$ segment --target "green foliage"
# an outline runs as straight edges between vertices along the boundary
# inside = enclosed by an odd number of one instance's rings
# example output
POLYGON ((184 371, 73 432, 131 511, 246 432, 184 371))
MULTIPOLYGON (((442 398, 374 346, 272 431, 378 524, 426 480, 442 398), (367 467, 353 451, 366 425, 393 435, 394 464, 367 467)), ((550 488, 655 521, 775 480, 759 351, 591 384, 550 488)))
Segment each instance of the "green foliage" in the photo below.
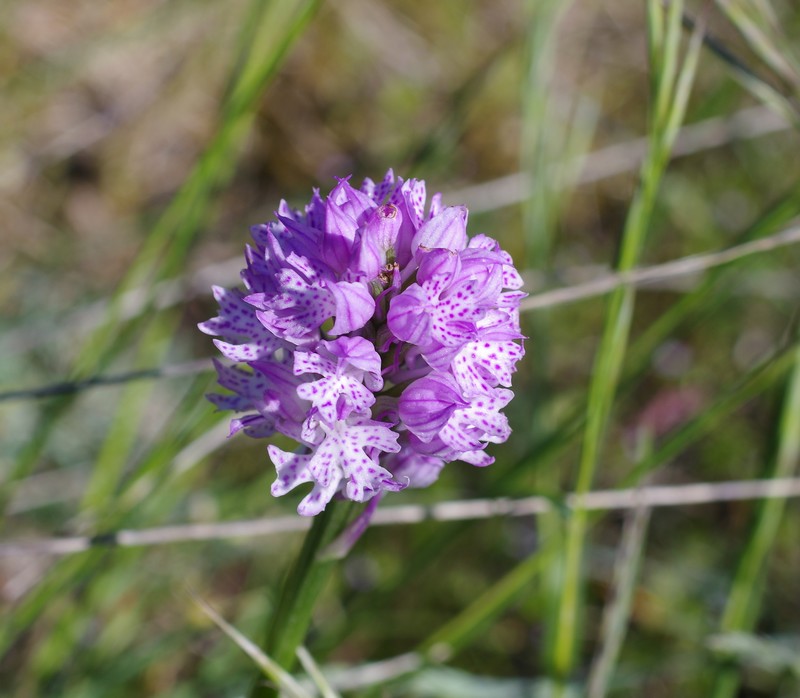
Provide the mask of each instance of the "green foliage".
MULTIPOLYGON (((566 493, 654 484, 796 477, 800 442, 800 355, 797 340, 797 248, 788 246, 709 269, 701 277, 637 288, 627 284, 598 297, 523 314, 528 343, 509 413, 515 433, 486 471, 451 464, 432 488, 388 496, 383 506, 490 497, 547 496, 549 512, 468 522, 440 521, 370 528, 344 561, 314 563, 331 530, 301 547, 301 533, 126 548, 107 545, 113 532, 293 514, 294 503, 270 498, 271 468, 262 442, 226 438, 225 419, 202 396, 213 387, 210 372, 187 372, 48 398, 0 402, 0 500, 6 513, 0 547, 0 652, 4 694, 19 696, 242 696, 252 689, 259 667, 297 695, 426 696, 515 695, 789 696, 797 693, 798 507, 781 498, 652 509, 622 516, 567 507, 566 493), (71 535, 96 536, 93 548, 57 557, 16 548, 12 557, 1 542, 71 535), (303 641, 297 686, 282 676, 303 641), (189 587, 208 604, 206 612, 183 593, 189 587)), ((493 235, 528 272, 528 292, 578 283, 612 269, 623 272, 775 235, 800 215, 797 147, 800 9, 763 0, 721 0, 697 13, 697 3, 462 3, 277 1, 61 4, 16 0, 0 16, 0 220, 4 221, 0 290, 0 391, 180 363, 212 352, 194 326, 212 313, 209 285, 236 283, 220 260, 240 257, 248 227, 269 217, 281 197, 298 201, 342 175, 379 177, 386 168, 423 178, 450 203, 473 203, 470 230, 493 235), (716 118, 703 136, 685 126, 716 118), (476 184, 519 173, 496 188, 476 184)))

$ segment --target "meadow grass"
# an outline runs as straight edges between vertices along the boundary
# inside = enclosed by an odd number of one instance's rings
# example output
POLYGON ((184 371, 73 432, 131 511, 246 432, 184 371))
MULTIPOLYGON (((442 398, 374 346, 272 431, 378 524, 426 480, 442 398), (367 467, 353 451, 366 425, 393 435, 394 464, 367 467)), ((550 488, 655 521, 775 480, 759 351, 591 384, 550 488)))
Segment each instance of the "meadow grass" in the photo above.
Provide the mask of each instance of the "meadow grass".
MULTIPOLYGON (((4 623, 0 627, 4 691, 17 696, 274 696, 263 677, 290 695, 417 696, 791 696, 800 691, 797 645, 798 508, 793 498, 598 511, 571 505, 598 489, 796 477, 800 450, 800 351, 797 336, 797 248, 787 243, 777 252, 749 253, 690 278, 641 287, 623 282, 601 296, 524 311, 526 350, 508 411, 515 432, 486 470, 451 464, 432 488, 389 496, 380 507, 541 494, 552 507, 534 515, 451 522, 435 514, 418 523, 370 528, 344 560, 312 561, 331 536, 318 520, 304 546, 302 533, 133 547, 113 546, 115 531, 290 514, 297 502, 268 495, 273 474, 262 442, 225 438, 224 420, 202 396, 214 386, 210 368, 37 399, 22 395, 0 401, 0 498, 6 514, 0 547, 4 623), (60 555, 36 553, 36 540, 83 535, 88 549, 60 555)), ((80 3, 59 12, 44 2, 12 2, 0 21, 1 49, 0 208, 4 239, 0 392, 174 364, 212 354, 195 325, 213 314, 211 298, 192 295, 189 278, 208 264, 240 255, 249 226, 268 219, 282 196, 296 203, 343 175, 380 177, 385 169, 424 179, 454 205, 460 190, 518 171, 528 186, 514 205, 490 203, 470 217, 470 230, 495 236, 528 274, 530 294, 771 237, 789 228, 800 213, 797 153, 800 11, 759 0, 720 0, 715 4, 646 2, 611 8, 596 2, 463 3, 451 0, 439 4, 241 0, 224 4, 179 2, 94 11, 80 3), (786 128, 749 141, 733 128, 687 157, 672 157, 686 125, 717 117, 727 124, 753 103, 778 114, 786 128), (647 148, 637 170, 580 183, 591 152, 644 135, 647 148), (173 281, 185 301, 164 303, 164 283, 173 281)))

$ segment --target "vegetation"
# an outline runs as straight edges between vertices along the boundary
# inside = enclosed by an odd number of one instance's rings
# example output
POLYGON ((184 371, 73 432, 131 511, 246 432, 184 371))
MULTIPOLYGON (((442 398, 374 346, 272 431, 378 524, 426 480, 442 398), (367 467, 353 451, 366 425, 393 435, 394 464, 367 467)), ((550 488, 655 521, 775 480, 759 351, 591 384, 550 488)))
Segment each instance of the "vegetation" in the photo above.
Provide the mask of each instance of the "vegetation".
POLYGON ((404 696, 794 696, 800 691, 799 551, 800 359, 797 330, 800 84, 800 9, 788 2, 741 0, 624 3, 536 1, 462 2, 259 0, 98 3, 11 0, 0 14, 0 230, 3 245, 0 308, 0 498, 5 514, 0 543, 0 663, 4 692, 16 696, 247 696, 260 669, 290 695, 404 696), (380 178, 389 167, 470 208, 469 231, 497 237, 527 278, 522 324, 528 338, 507 411, 514 433, 487 469, 451 463, 432 487, 386 496, 373 524, 343 560, 317 571, 311 627, 298 666, 278 668, 262 651, 284 578, 303 546, 303 521, 294 512, 301 495, 269 496, 274 473, 262 441, 227 437, 227 418, 203 398, 215 385, 210 341, 195 326, 215 312, 210 285, 235 285, 249 226, 268 220, 282 198, 300 205, 314 186, 329 190, 336 176, 380 178), (417 505, 414 523, 387 522, 405 505, 417 505), (468 508, 483 499, 495 501, 489 516, 468 508), (266 519, 236 530, 224 523, 266 519))

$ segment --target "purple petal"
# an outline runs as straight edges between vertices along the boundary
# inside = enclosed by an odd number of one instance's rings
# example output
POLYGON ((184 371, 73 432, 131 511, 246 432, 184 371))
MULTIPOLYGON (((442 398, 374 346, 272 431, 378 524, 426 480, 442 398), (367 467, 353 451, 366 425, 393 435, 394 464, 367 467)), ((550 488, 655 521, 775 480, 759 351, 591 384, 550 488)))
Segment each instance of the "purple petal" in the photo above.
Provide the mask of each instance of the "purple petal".
POLYGON ((374 278, 379 274, 389 259, 387 255, 391 250, 391 258, 396 257, 395 248, 404 218, 398 207, 392 204, 386 204, 377 208, 370 215, 365 225, 359 229, 359 237, 356 243, 352 266, 357 271, 366 274, 368 278, 374 278))
POLYGON ((446 208, 440 213, 423 224, 417 232, 411 242, 411 251, 415 254, 419 248, 427 249, 442 248, 457 251, 463 250, 467 243, 466 227, 467 219, 467 208, 462 206, 456 206, 446 208))
POLYGON ((378 204, 383 203, 387 195, 394 189, 395 183, 395 177, 391 167, 386 173, 382 181, 376 185, 371 179, 366 178, 360 190, 378 204))
POLYGON ((356 220, 349 215, 329 197, 326 204, 325 234, 322 241, 322 253, 324 258, 332 268, 341 273, 348 267, 354 242, 357 226, 356 220))
POLYGON ((362 337, 341 337, 333 341, 322 341, 321 343, 331 355, 336 357, 351 367, 358 370, 359 376, 363 373, 364 383, 373 391, 380 390, 383 386, 383 380, 381 376, 381 360, 373 344, 362 337))
POLYGON ((445 462, 443 458, 419 453, 414 449, 412 443, 405 443, 400 453, 394 455, 387 461, 387 465, 394 474, 395 478, 401 481, 407 478, 408 486, 414 488, 422 488, 427 487, 437 480, 445 462))
POLYGON ((298 376, 309 373, 314 373, 322 375, 333 375, 336 371, 336 364, 328 358, 322 356, 318 353, 313 351, 296 351, 294 354, 293 371, 294 375, 298 376))
POLYGON ((438 215, 443 209, 442 201, 442 197, 441 193, 437 193, 432 196, 430 205, 430 209, 428 218, 431 219, 438 215))
POLYGON ((398 339, 414 344, 422 345, 430 342, 431 336, 431 320, 428 310, 428 295, 418 284, 412 284, 404 292, 392 299, 387 316, 388 327, 398 339))
POLYGON ((399 413, 402 423, 415 435, 424 442, 430 442, 448 422, 456 409, 468 405, 461 396, 455 383, 444 374, 434 374, 415 381, 404 390, 399 400, 399 413))
POLYGON ((199 329, 206 334, 220 336, 230 339, 243 339, 255 337, 259 332, 258 322, 254 314, 253 309, 245 300, 242 293, 236 290, 229 290, 215 285, 212 290, 215 298, 219 304, 220 311, 218 316, 198 325, 199 329))
POLYGON ((330 292, 335 304, 335 322, 330 331, 331 335, 335 336, 351 332, 362 328, 375 312, 375 301, 365 284, 358 282, 327 283, 327 288, 330 292))
POLYGON ((454 375, 465 394, 472 395, 486 393, 499 384, 507 387, 511 385, 511 376, 515 369, 515 364, 525 354, 522 346, 511 341, 479 341, 470 343, 463 347, 454 359, 452 366, 454 375))
POLYGON ((361 191, 352 187, 349 183, 349 177, 340 179, 338 184, 331 192, 328 199, 333 201, 338 206, 360 226, 365 222, 371 212, 375 209, 376 204, 372 197, 361 191))
POLYGON ((273 336, 265 334, 265 339, 241 344, 232 344, 218 340, 213 340, 215 344, 222 354, 233 361, 244 362, 263 360, 272 356, 279 347, 283 346, 283 343, 273 336))

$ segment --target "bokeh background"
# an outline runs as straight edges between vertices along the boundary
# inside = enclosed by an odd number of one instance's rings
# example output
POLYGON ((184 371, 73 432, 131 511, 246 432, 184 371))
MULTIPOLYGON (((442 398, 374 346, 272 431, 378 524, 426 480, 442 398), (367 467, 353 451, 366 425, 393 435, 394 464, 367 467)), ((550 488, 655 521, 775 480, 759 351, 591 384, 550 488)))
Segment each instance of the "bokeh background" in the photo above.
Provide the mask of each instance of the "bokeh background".
MULTIPOLYGON (((471 207, 470 230, 495 236, 525 271, 528 293, 580 283, 611 271, 637 183, 650 103, 645 3, 478 1, 209 2, 184 0, 110 3, 5 0, 0 17, 0 390, 7 391, 156 367, 183 367, 169 375, 42 398, 24 396, 0 401, 0 476, 5 542, 290 514, 299 497, 270 498, 272 471, 263 442, 225 438, 225 421, 202 397, 215 383, 206 361, 214 347, 195 325, 214 314, 210 284, 235 285, 249 226, 269 219, 282 197, 297 206, 341 176, 380 178, 389 167, 471 207)), ((300 543, 300 534, 49 555, 21 547, 0 557, 2 691, 14 696, 243 696, 254 675, 253 663, 184 595, 188 585, 255 641, 261 637, 279 582, 300 543)), ((788 428, 779 421, 795 344, 800 252, 790 245, 709 274, 651 284, 639 291, 623 378, 593 486, 620 487, 646 453, 666 454, 647 475, 646 484, 719 482, 768 476, 788 428)), ((480 599, 487 616, 463 629, 456 652, 444 662, 351 694, 382 696, 518 696, 545 687, 559 583, 557 559, 547 560, 507 599, 500 584, 563 532, 568 512, 543 516, 369 529, 331 582, 318 607, 308 647, 323 666, 375 661, 412 651, 480 599)), ((686 16, 704 20, 715 39, 701 50, 684 130, 659 192, 640 264, 649 266, 787 229, 800 210, 797 122, 799 8, 792 2, 688 2, 686 16)), ((750 590, 763 600, 745 635, 725 635, 720 624, 760 506, 748 501, 656 509, 644 537, 625 638, 608 695, 706 696, 724 664, 734 668, 741 696, 798 695, 800 635, 800 509, 790 500, 764 550, 763 576, 750 590)), ((558 501, 574 487, 588 387, 608 304, 603 296, 523 314, 528 340, 508 414, 515 432, 487 471, 453 463, 430 490, 393 495, 382 505, 541 494, 558 501)), ((601 612, 614 597, 614 563, 627 514, 609 512, 588 533, 576 685, 586 678, 603 644, 601 612)))

